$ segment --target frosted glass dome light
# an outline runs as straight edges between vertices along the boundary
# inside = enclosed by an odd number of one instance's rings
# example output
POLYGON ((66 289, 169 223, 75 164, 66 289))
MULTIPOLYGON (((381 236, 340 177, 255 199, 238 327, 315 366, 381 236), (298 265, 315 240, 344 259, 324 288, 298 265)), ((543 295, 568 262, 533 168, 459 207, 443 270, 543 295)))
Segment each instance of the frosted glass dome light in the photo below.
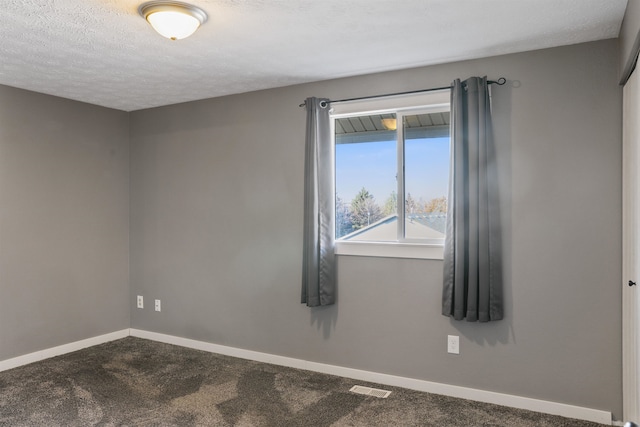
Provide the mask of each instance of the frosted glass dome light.
POLYGON ((186 3, 170 1, 150 1, 139 6, 139 14, 144 17, 157 32, 164 37, 174 40, 183 39, 193 34, 207 19, 207 14, 201 9, 197 7, 186 3))

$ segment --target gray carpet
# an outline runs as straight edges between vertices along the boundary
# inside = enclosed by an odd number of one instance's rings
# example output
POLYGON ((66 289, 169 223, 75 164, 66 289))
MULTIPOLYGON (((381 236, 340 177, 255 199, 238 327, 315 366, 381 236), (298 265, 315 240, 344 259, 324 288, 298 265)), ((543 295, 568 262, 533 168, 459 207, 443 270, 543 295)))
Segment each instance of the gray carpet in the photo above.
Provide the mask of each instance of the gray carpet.
POLYGON ((279 426, 436 426, 440 427, 477 426, 595 427, 597 424, 397 388, 365 383, 338 377, 260 363, 130 337, 0 373, 0 426, 279 426), (353 385, 366 385, 393 391, 389 398, 385 399, 348 392, 353 385))

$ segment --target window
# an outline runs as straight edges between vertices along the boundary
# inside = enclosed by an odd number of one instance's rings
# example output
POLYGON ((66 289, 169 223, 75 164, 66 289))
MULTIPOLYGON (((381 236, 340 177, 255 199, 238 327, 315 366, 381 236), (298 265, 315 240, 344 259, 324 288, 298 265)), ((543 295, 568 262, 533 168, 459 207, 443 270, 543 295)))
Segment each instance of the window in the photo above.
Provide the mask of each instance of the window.
POLYGON ((450 157, 450 94, 448 90, 415 95, 380 98, 373 100, 340 103, 332 106, 332 117, 335 151, 336 253, 341 254, 422 258, 441 258, 446 216, 450 157))

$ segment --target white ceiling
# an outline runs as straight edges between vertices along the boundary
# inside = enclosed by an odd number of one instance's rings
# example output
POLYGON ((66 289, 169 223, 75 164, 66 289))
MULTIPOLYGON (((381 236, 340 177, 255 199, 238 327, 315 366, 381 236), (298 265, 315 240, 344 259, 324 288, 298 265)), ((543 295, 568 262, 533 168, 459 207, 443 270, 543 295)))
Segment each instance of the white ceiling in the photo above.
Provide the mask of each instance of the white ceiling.
POLYGON ((188 101, 326 79, 497 55, 617 37, 628 0, 248 0, 189 0, 209 13, 209 20, 191 37, 177 42, 162 38, 136 13, 141 0, 0 0, 0 84, 12 86, 128 111, 188 101))

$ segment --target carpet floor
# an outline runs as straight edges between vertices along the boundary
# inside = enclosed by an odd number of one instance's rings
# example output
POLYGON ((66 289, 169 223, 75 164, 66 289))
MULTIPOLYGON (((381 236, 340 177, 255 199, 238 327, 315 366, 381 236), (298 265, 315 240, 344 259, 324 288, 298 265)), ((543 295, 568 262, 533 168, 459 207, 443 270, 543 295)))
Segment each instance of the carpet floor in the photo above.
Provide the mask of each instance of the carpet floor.
POLYGON ((239 359, 132 337, 128 337, 0 373, 0 426, 65 426, 262 426, 266 427, 379 426, 420 426, 459 427, 477 426, 594 427, 598 424, 393 387, 382 386, 344 378, 239 359), (354 384, 393 391, 388 398, 360 395, 349 391, 354 384))

